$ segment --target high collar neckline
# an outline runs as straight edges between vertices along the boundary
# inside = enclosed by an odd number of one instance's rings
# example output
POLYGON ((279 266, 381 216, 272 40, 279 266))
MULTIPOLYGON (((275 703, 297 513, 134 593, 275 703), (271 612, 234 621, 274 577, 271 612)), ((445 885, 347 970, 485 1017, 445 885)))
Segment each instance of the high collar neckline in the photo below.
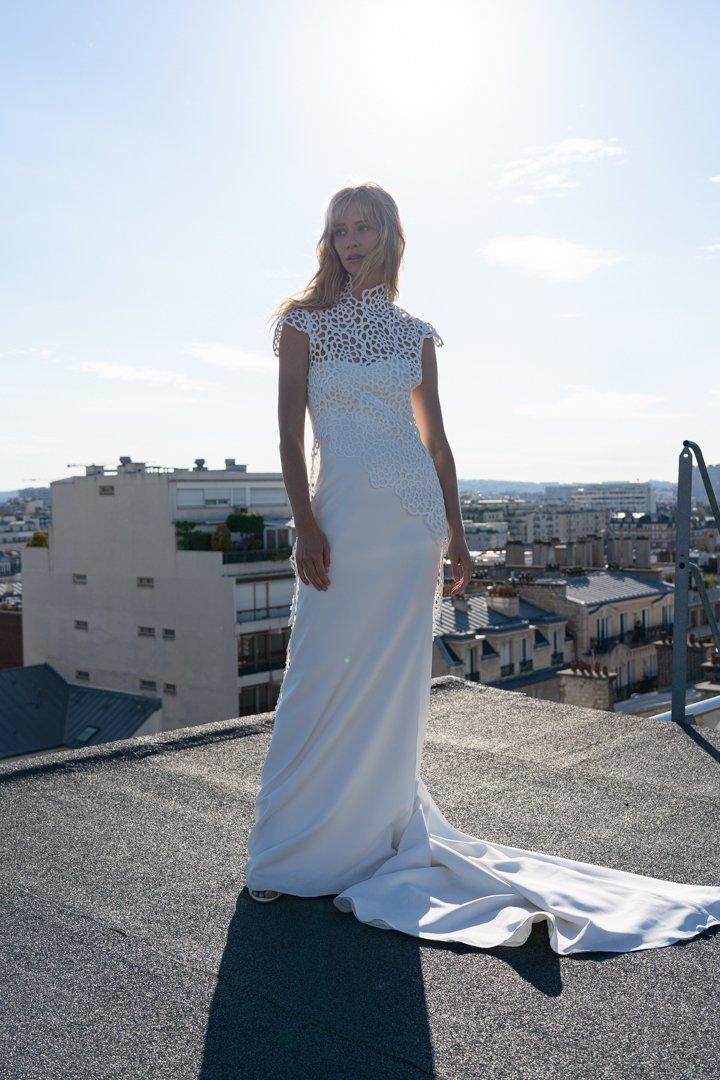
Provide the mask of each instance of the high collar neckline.
POLYGON ((383 281, 362 291, 360 300, 353 295, 353 279, 349 274, 341 292, 342 298, 358 305, 369 308, 375 311, 383 311, 388 309, 390 305, 387 284, 383 281))

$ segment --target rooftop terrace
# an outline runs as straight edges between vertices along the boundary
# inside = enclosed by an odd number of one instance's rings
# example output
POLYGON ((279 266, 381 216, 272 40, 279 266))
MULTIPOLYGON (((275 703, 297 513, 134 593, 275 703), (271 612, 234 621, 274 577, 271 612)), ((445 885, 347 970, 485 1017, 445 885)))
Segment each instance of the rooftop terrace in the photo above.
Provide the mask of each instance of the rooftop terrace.
MULTIPOLYGON (((244 887, 243 870, 254 799, 272 728, 272 713, 0 764, 2 935, 0 1054, 4 1075, 18 1078, 269 1077, 636 1077, 718 1076, 716 1035, 720 997, 720 926, 664 949, 558 957, 549 947, 546 923, 536 924, 525 946, 487 949, 438 944, 369 926, 336 909, 329 898, 284 898, 269 906, 253 903, 244 887)), ((422 777, 451 823, 478 837, 675 880, 712 885, 720 882, 720 732, 701 732, 667 722, 565 706, 447 676, 434 680, 422 777)))

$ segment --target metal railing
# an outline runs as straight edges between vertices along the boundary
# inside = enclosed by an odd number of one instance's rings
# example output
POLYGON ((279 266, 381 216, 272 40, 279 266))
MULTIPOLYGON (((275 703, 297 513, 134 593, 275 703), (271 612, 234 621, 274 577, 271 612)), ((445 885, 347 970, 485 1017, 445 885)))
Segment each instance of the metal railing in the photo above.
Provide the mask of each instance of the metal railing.
POLYGON ((645 625, 639 624, 621 633, 600 637, 591 637, 588 642, 589 649, 597 653, 608 653, 621 644, 629 646, 640 646, 653 643, 671 635, 673 631, 673 624, 670 622, 663 624, 645 625))
MULTIPOLYGON (((687 651, 687 641, 689 614, 689 583, 692 576, 701 599, 716 645, 720 651, 720 632, 705 587, 700 568, 690 560, 690 534, 692 499, 692 454, 694 453, 706 493, 714 515, 716 529, 720 530, 720 509, 712 487, 700 447, 690 440, 684 440, 679 460, 677 503, 677 530, 672 667, 672 696, 671 717, 674 722, 686 723, 687 651)), ((720 698, 706 700, 720 703, 720 698)))

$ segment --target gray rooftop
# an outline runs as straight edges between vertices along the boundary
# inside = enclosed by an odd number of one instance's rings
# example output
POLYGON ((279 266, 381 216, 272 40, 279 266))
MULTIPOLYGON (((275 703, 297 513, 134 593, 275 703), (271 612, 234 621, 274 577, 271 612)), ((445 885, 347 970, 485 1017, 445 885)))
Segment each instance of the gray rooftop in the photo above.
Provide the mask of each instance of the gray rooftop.
POLYGON ((69 684, 47 663, 0 670, 0 759, 60 747, 80 747, 131 737, 162 704, 161 698, 69 684))
POLYGON ((594 570, 585 574, 560 576, 553 575, 535 579, 534 583, 567 582, 567 598, 578 603, 598 607, 603 604, 625 600, 646 598, 650 602, 656 601, 667 595, 674 595, 674 585, 657 578, 647 577, 625 569, 613 571, 594 570))
MULTIPOLYGON (((20 1078, 264 1078, 557 1077, 717 1076, 717 1023, 720 1000, 720 926, 673 946, 624 954, 591 953, 559 958, 549 947, 546 924, 538 922, 525 946, 487 949, 434 943, 365 925, 336 909, 329 898, 284 898, 268 906, 254 903, 244 889, 243 870, 254 799, 273 719, 267 714, 0 764, 3 940, 0 1051, 5 1075, 20 1078)), ((564 706, 446 676, 433 680, 431 714, 422 775, 444 813, 457 827, 483 838, 680 881, 712 885, 720 882, 720 734, 684 730, 666 722, 564 706)))

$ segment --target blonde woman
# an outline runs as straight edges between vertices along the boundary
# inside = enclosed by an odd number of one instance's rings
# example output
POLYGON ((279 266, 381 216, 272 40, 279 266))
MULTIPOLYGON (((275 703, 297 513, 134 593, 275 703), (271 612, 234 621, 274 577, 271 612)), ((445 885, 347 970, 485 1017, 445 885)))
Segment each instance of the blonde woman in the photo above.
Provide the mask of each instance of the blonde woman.
POLYGON ((720 921, 720 888, 682 885, 482 840, 456 830, 443 816, 419 775, 428 716, 433 635, 440 630, 444 559, 449 559, 455 595, 467 586, 474 566, 463 532, 454 461, 441 418, 435 346, 443 343, 434 326, 397 306, 398 279, 405 243, 396 202, 378 183, 339 190, 330 200, 318 249, 318 269, 303 294, 279 307, 272 345, 279 360, 279 420, 282 469, 297 531, 291 559, 296 574, 286 668, 248 842, 247 887, 254 900, 269 903, 285 893, 302 897, 332 895, 336 906, 367 923, 417 936, 485 947, 523 944, 536 921, 547 920, 552 948, 562 954, 594 950, 629 951, 666 945, 720 921), (305 408, 310 412, 314 437, 309 476, 304 453, 305 408))

